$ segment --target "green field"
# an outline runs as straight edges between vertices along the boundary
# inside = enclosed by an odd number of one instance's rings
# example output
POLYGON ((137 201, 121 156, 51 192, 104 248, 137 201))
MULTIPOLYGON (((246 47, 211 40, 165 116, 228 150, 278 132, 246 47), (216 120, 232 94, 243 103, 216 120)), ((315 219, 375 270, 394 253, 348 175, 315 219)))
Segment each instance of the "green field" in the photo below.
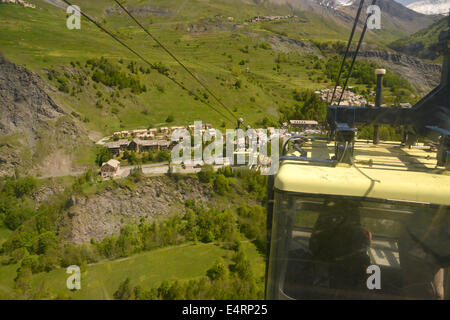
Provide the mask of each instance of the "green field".
MULTIPOLYGON (((40 273, 33 276, 32 287, 37 288, 43 287, 48 289, 54 297, 58 295, 73 299, 91 300, 96 299, 112 299, 114 293, 120 285, 126 278, 130 278, 132 284, 138 284, 144 288, 151 288, 158 285, 164 280, 170 281, 177 280, 183 281, 203 277, 216 260, 221 257, 228 261, 231 251, 223 249, 215 244, 188 244, 179 246, 165 248, 132 256, 124 259, 104 262, 88 266, 82 274, 81 284, 82 290, 70 292, 66 287, 66 281, 69 275, 65 273, 66 269, 59 269, 46 273, 40 273)), ((14 285, 14 281, 17 265, 0 266, 0 293, 6 294, 11 292, 14 285)), ((251 261, 254 274, 259 280, 264 274, 264 260, 251 243, 243 243, 243 248, 251 261)))

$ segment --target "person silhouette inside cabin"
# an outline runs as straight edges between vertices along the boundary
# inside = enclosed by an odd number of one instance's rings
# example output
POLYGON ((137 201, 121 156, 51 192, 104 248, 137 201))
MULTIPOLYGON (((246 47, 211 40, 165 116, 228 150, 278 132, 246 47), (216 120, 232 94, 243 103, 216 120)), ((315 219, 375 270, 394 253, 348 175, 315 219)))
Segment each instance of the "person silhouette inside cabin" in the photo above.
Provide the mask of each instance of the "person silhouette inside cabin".
POLYGON ((317 261, 317 272, 323 274, 328 274, 328 284, 330 288, 339 289, 351 289, 365 288, 367 275, 366 273, 367 267, 371 264, 368 252, 372 238, 372 234, 362 227, 358 202, 349 200, 339 200, 329 199, 324 202, 324 210, 319 216, 316 222, 310 239, 309 246, 313 259, 317 261))

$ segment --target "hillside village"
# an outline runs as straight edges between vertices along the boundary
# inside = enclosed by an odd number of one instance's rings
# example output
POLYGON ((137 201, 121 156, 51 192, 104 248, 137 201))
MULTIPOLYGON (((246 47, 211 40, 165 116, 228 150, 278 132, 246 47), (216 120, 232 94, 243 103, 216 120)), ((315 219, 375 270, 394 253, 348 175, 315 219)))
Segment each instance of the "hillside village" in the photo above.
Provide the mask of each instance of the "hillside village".
MULTIPOLYGON (((195 129, 195 125, 189 125, 185 127, 179 126, 130 130, 116 132, 110 137, 103 138, 96 144, 106 147, 113 158, 101 164, 101 174, 104 179, 118 176, 122 176, 125 174, 121 167, 121 160, 126 159, 130 152, 135 153, 141 160, 145 158, 145 154, 165 152, 171 151, 179 141, 172 141, 171 136, 174 132, 181 129, 186 129, 192 135, 195 129)), ((277 136, 282 142, 294 135, 309 134, 322 134, 322 127, 317 121, 309 120, 291 120, 283 125, 281 129, 273 127, 254 129, 256 136, 256 143, 260 146, 266 144, 269 140, 277 136)), ((217 131, 213 128, 211 124, 204 124, 200 131, 202 135, 208 134, 211 140, 217 139, 217 131)), ((249 142, 244 136, 233 141, 234 144, 237 148, 237 152, 243 152, 242 146, 248 146, 249 142)), ((204 165, 203 161, 193 161, 184 162, 184 166, 193 166, 198 167, 204 165)), ((219 162, 213 162, 220 165, 231 165, 231 159, 221 158, 219 162)), ((270 161, 266 158, 258 160, 260 165, 267 165, 270 161)), ((221 137, 226 144, 227 138, 226 129, 223 129, 221 137)), ((202 144, 195 144, 194 140, 193 149, 200 148, 202 144)), ((131 173, 128 169, 127 173, 131 173)))
MULTIPOLYGON (((340 105, 345 106, 367 107, 365 106, 375 107, 375 103, 367 100, 364 96, 357 94, 352 91, 353 87, 349 87, 349 90, 344 91, 340 105)), ((325 102, 330 103, 333 95, 333 89, 327 88, 314 92, 325 102)), ((336 104, 338 100, 342 93, 342 87, 338 86, 336 90, 335 97, 332 104, 336 104)), ((413 106, 409 103, 400 103, 399 106, 403 108, 410 108, 413 106)), ((388 104, 382 104, 381 107, 388 107, 388 104)), ((376 94, 372 90, 371 94, 376 94)))
POLYGON ((248 22, 254 23, 262 21, 270 21, 285 20, 295 18, 298 16, 287 15, 289 16, 259 16, 249 19, 248 22))
MULTIPOLYGON (((143 152, 153 151, 170 150, 177 142, 171 141, 171 135, 176 131, 182 129, 186 129, 192 134, 196 128, 193 124, 185 127, 181 126, 163 127, 159 128, 139 129, 127 131, 127 130, 114 133, 112 137, 105 138, 97 143, 108 148, 112 155, 119 156, 124 151, 133 151, 138 153, 143 152)), ((289 132, 285 129, 277 132, 274 126, 266 129, 260 128, 255 129, 258 141, 263 142, 267 142, 268 138, 278 133, 283 135, 289 132)), ((211 124, 203 124, 201 131, 202 135, 206 133, 213 139, 216 139, 217 130, 213 128, 211 124)), ((222 133, 222 137, 225 141, 226 137, 225 128, 222 133)), ((236 140, 234 144, 239 144, 236 140)))
POLYGON ((16 4, 25 7, 33 8, 33 9, 37 7, 33 4, 26 2, 22 0, 0 0, 0 4, 16 4))
MULTIPOLYGON (((341 105, 359 106, 363 107, 367 105, 374 106, 374 103, 370 102, 368 103, 366 99, 363 96, 355 94, 355 93, 349 90, 345 90, 342 98, 341 105)), ((327 88, 314 92, 319 95, 323 101, 330 102, 332 98, 333 93, 333 89, 327 88)), ((338 86, 336 90, 335 96, 336 102, 342 94, 342 87, 338 86)))

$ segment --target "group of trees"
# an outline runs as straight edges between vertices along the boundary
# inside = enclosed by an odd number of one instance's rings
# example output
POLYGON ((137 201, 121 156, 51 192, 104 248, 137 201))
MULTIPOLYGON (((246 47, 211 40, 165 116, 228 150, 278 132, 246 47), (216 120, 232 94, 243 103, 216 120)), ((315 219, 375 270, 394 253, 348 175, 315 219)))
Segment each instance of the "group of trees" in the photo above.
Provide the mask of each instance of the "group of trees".
POLYGON ((171 159, 171 154, 169 151, 165 150, 152 150, 154 151, 149 151, 143 154, 142 158, 142 162, 145 163, 154 163, 169 162, 171 159))
POLYGON ((56 197, 42 203, 37 208, 33 197, 39 186, 37 180, 31 177, 17 178, 3 178, 0 182, 0 225, 4 225, 14 231, 3 243, 0 249, 0 264, 18 264, 17 275, 15 279, 15 288, 19 297, 25 297, 31 286, 31 274, 49 271, 57 267, 76 264, 81 266, 98 260, 98 256, 94 249, 89 245, 75 246, 61 241, 58 225, 63 217, 63 213, 73 205, 72 194, 78 191, 83 184, 94 180, 93 170, 89 170, 86 174, 78 177, 72 186, 67 186, 65 190, 56 197))
POLYGON ((129 278, 125 279, 114 294, 114 298, 118 300, 195 300, 200 299, 223 300, 233 300, 237 299, 241 300, 262 299, 264 295, 261 283, 263 279, 256 279, 253 272, 250 261, 243 250, 241 245, 237 243, 234 248, 234 254, 231 262, 227 264, 222 258, 218 259, 211 268, 207 270, 206 275, 198 279, 183 282, 177 281, 169 282, 164 280, 159 286, 149 289, 145 289, 140 286, 133 286, 129 278))
POLYGON ((103 163, 108 162, 111 158, 112 160, 112 155, 108 148, 106 147, 98 147, 96 153, 96 159, 95 161, 98 166, 102 166, 103 163))
POLYGON ((230 210, 221 211, 214 208, 209 208, 191 203, 186 203, 185 215, 175 217, 159 222, 146 223, 143 218, 139 224, 131 223, 122 228, 120 235, 107 237, 101 242, 93 242, 99 255, 110 259, 125 257, 139 252, 172 245, 177 245, 189 241, 200 241, 206 243, 213 242, 230 243, 238 238, 237 231, 236 218, 234 212, 230 210))
POLYGON ((346 47, 346 43, 341 41, 327 41, 323 42, 319 41, 314 41, 313 39, 312 43, 324 54, 328 54, 333 53, 343 54, 345 51, 346 47))
MULTIPOLYGON (((140 157, 136 152, 126 150, 122 155, 121 159, 126 161, 130 165, 167 162, 171 160, 171 155, 170 151, 164 150, 152 150, 147 152, 143 152, 140 157)), ((99 166, 113 158, 113 156, 110 152, 108 148, 104 147, 98 147, 96 154, 96 158, 95 163, 99 166)))
POLYGON ((259 205, 256 205, 252 207, 248 207, 247 204, 243 204, 237 209, 237 213, 239 224, 239 231, 246 236, 247 239, 253 240, 256 246, 260 252, 265 253, 267 248, 266 247, 267 242, 266 233, 266 213, 265 208, 259 205))
POLYGON ((215 172, 212 165, 204 165, 199 173, 197 174, 200 181, 204 183, 212 184, 216 193, 220 195, 225 195, 233 188, 231 187, 235 180, 233 179, 238 179, 240 183, 245 188, 248 193, 252 193, 259 201, 264 201, 265 199, 267 180, 267 176, 263 175, 258 172, 246 169, 233 169, 228 166, 220 168, 215 172))
POLYGON ((327 107, 326 102, 323 101, 320 96, 316 94, 313 90, 309 89, 298 89, 293 92, 294 100, 297 102, 292 106, 288 105, 280 108, 279 110, 280 114, 280 122, 282 123, 287 122, 292 119, 304 119, 315 120, 319 122, 324 122, 326 118, 327 111, 327 107))
POLYGON ((166 150, 150 150, 150 151, 142 153, 140 157, 133 151, 125 151, 122 156, 122 159, 127 161, 131 165, 139 164, 154 163, 168 162, 171 158, 170 152, 166 150))
MULTIPOLYGON (((366 85, 369 88, 375 88, 376 82, 375 69, 382 68, 374 62, 370 62, 363 60, 357 60, 353 68, 351 78, 353 83, 366 85)), ((414 90, 410 83, 405 79, 387 70, 383 83, 384 87, 390 89, 393 94, 401 99, 405 99, 405 101, 409 101, 410 97, 414 92, 414 90)), ((341 63, 341 58, 338 56, 333 56, 327 60, 323 70, 326 76, 334 83, 337 78, 341 63)), ((343 79, 347 77, 350 65, 348 63, 344 66, 343 79)))
POLYGON ((86 62, 87 65, 90 66, 93 72, 92 76, 92 80, 110 87, 116 87, 120 89, 130 88, 133 93, 138 94, 148 91, 147 90, 146 86, 142 84, 138 76, 133 74, 129 74, 121 70, 120 66, 109 62, 106 58, 102 58, 98 59, 91 59, 86 62))
POLYGON ((27 201, 27 196, 31 194, 37 187, 37 180, 31 177, 27 177, 23 178, 6 178, 0 181, 0 220, 11 230, 15 230, 25 221, 36 212, 29 201, 27 201))

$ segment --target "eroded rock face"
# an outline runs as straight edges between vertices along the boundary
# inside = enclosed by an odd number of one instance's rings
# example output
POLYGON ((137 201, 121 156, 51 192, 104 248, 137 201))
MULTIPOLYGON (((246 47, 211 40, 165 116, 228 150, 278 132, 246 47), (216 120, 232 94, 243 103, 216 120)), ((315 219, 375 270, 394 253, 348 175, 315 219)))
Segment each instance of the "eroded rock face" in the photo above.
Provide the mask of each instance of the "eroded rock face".
POLYGON ((194 200, 198 202, 205 202, 209 200, 209 195, 213 191, 193 177, 183 177, 177 182, 167 177, 152 177, 138 184, 133 189, 115 188, 110 187, 94 195, 73 197, 72 204, 67 213, 71 230, 67 240, 77 244, 87 242, 94 238, 100 241, 106 237, 119 233, 121 228, 129 222, 138 222, 142 217, 149 221, 166 217, 171 214, 179 213, 187 200, 194 200))
POLYGON ((32 156, 41 133, 51 130, 48 121, 57 119, 65 114, 63 110, 59 107, 43 89, 43 82, 40 77, 25 68, 12 63, 0 56, 0 168, 0 175, 10 175, 14 174, 16 168, 32 167, 32 156))
POLYGON ((0 135, 7 135, 19 131, 32 129, 39 125, 45 125, 47 120, 55 119, 65 114, 64 112, 51 98, 42 88, 42 80, 35 74, 25 68, 9 62, 0 56, 0 135))
POLYGON ((321 55, 320 51, 314 46, 308 42, 281 36, 270 36, 268 41, 272 46, 275 51, 285 52, 289 52, 296 51, 303 54, 312 54, 316 55, 320 57, 321 55))
POLYGON ((378 64, 387 68, 394 73, 400 75, 411 83, 411 85, 417 89, 420 93, 425 94, 438 85, 439 85, 441 76, 442 68, 441 64, 432 64, 423 62, 416 58, 401 54, 384 51, 363 51, 359 53, 359 58, 368 59, 377 62, 378 64))
POLYGON ((17 168, 24 174, 43 175, 70 174, 72 170, 72 156, 79 151, 79 147, 89 143, 86 132, 79 126, 72 119, 49 95, 46 90, 50 90, 45 81, 38 75, 25 68, 10 62, 0 56, 0 176, 11 176, 17 168))

